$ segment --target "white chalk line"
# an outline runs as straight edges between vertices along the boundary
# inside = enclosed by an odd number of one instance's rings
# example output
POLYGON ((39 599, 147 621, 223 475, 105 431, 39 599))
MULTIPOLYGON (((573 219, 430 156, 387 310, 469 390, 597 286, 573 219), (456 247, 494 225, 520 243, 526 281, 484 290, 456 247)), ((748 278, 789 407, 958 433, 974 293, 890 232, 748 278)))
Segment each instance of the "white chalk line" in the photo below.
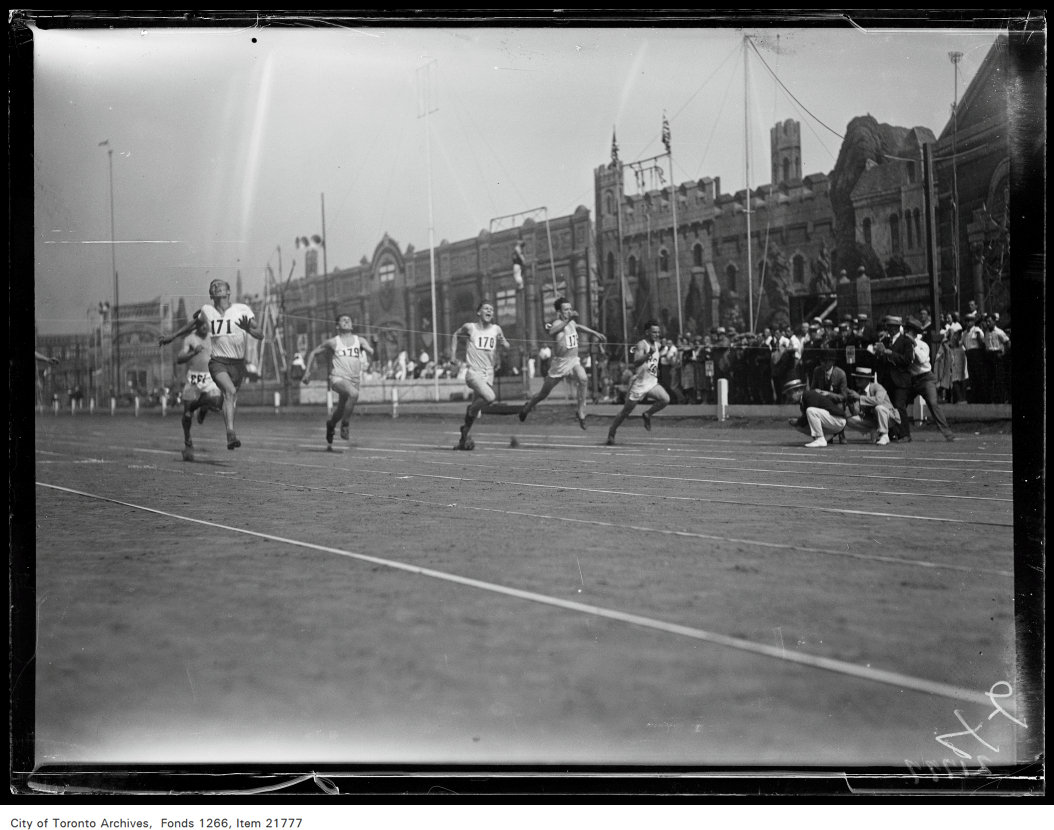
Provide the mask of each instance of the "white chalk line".
MULTIPOLYGON (((921 483, 937 483, 972 486, 1013 487, 1013 483, 997 482, 991 483, 958 479, 936 479, 846 472, 838 474, 843 477, 902 481, 908 480, 921 483)), ((699 469, 701 465, 672 465, 665 463, 663 458, 655 455, 643 455, 643 451, 618 453, 614 452, 602 453, 607 456, 620 455, 630 456, 636 459, 641 458, 650 463, 657 464, 665 468, 673 467, 688 469, 699 469)), ((748 472, 782 474, 787 474, 788 470, 763 468, 733 467, 724 467, 705 465, 704 469, 711 470, 716 469, 737 472, 748 472)), ((554 446, 521 444, 514 450, 529 453, 542 453, 554 446)), ((737 458, 731 458, 704 456, 678 456, 693 460, 707 460, 734 463, 737 458)), ((477 444, 497 446, 499 449, 512 450, 505 442, 479 440, 477 444)), ((387 447, 358 445, 355 449, 376 452, 387 452, 387 447)), ((576 463, 598 464, 598 461, 573 456, 565 458, 576 463)), ((407 445, 429 449, 435 449, 433 444, 413 444, 407 445)), ((446 462, 423 459, 423 463, 444 464, 452 464, 457 462, 446 462)), ((862 464, 846 462, 840 466, 858 467, 862 464)), ((503 465, 503 469, 519 469, 512 465, 503 465)), ((406 450, 392 449, 391 452, 410 452, 406 450)), ((913 494, 927 497, 932 494, 913 494)), ((915 467, 906 467, 906 469, 918 469, 915 467)), ((1006 471, 993 471, 1001 474, 1006 471)), ((274 453, 280 450, 269 450, 274 453)))
POLYGON ((786 651, 782 649, 695 628, 597 606, 567 600, 388 559, 181 515, 107 497, 37 481, 38 486, 119 505, 166 517, 275 542, 337 555, 418 575, 554 607, 687 637, 736 650, 895 687, 982 705, 989 701, 985 694, 942 683, 895 672, 871 668, 831 658, 786 651))
MULTIPOLYGON (((250 478, 241 474, 237 480, 249 483, 322 492, 416 504, 431 507, 451 508, 544 520, 591 525, 619 530, 629 530, 651 536, 655 534, 747 545, 773 549, 794 551, 893 564, 1010 577, 1014 575, 1010 571, 880 555, 769 542, 688 531, 624 524, 503 509, 381 494, 327 486, 250 478)), ((357 468, 294 462, 272 461, 276 465, 300 468, 331 471, 336 469, 356 473, 357 468)), ((228 476, 234 474, 188 470, 172 470, 153 466, 148 468, 160 472, 205 477, 228 476)), ((384 475, 402 478, 412 478, 410 474, 399 471, 383 471, 384 475)))
MULTIPOLYGON (((874 554, 864 554, 832 549, 827 549, 687 531, 618 523, 465 504, 363 492, 321 485, 306 485, 238 477, 241 482, 270 484, 286 488, 297 488, 417 504, 425 506, 451 508, 550 521, 557 521, 638 532, 647 535, 664 535, 754 546, 779 550, 793 551, 924 568, 1011 577, 1013 573, 1009 571, 874 554)), ((278 465, 309 469, 334 470, 330 465, 313 465, 300 462, 276 462, 278 465)), ((385 471, 385 475, 401 478, 411 478, 409 474, 398 471, 385 471)), ((217 473, 180 471, 190 475, 213 476, 217 473)), ((356 472, 356 468, 342 467, 343 471, 356 472)))
MULTIPOLYGON (((715 504, 730 504, 775 509, 807 510, 848 515, 854 515, 881 518, 890 518, 958 524, 964 524, 1003 527, 1013 527, 1012 523, 998 522, 907 514, 892 513, 820 506, 807 506, 771 503, 745 502, 741 500, 721 499, 638 492, 544 484, 525 482, 491 480, 487 483, 509 486, 518 486, 586 493, 594 493, 608 495, 618 495, 715 504)), ((410 476, 465 481, 462 477, 410 472, 410 476)), ((378 471, 356 468, 360 472, 375 472, 386 475, 388 471, 378 471)), ((167 451, 150 450, 159 454, 170 455, 167 451)), ((789 489, 799 489, 793 486, 789 489)))
MULTIPOLYGON (((807 505, 809 506, 774 503, 746 502, 742 500, 721 499, 639 492, 570 486, 565 484, 551 484, 476 478, 469 480, 476 484, 483 483, 512 487, 528 487, 569 492, 588 493, 668 500, 760 507, 766 509, 790 509, 798 511, 824 512, 871 517, 940 522, 944 523, 980 525, 1002 527, 1014 527, 1010 523, 893 513, 807 505)), ((422 473, 408 472, 409 476, 459 481, 468 481, 464 477, 422 473)), ((388 471, 359 468, 358 472, 383 474, 388 471)))
MULTIPOLYGON (((622 478, 643 478, 661 481, 684 482, 791 489, 796 491, 803 490, 830 491, 840 493, 853 493, 882 496, 900 496, 924 499, 937 498, 1008 502, 1013 504, 1013 499, 991 496, 975 496, 955 494, 921 493, 898 491, 888 491, 843 487, 834 487, 796 483, 774 483, 696 478, 692 477, 662 476, 639 473, 598 471, 588 471, 589 474, 622 478)), ((436 460, 422 459, 422 463, 447 466, 493 468, 493 465, 474 464, 462 462, 447 462, 436 460)), ((535 468, 503 465, 501 470, 530 470, 535 468)), ((781 472, 776 470, 752 470, 744 469, 743 472, 781 472)))
MULTIPOLYGON (((747 482, 714 479, 662 476, 623 472, 598 472, 596 474, 622 478, 637 478, 779 489, 848 492, 870 495, 915 498, 938 498, 960 500, 996 501, 1013 503, 1013 499, 990 496, 974 496, 959 494, 916 493, 904 491, 879 491, 854 488, 830 487, 797 483, 747 482)), ((816 510, 883 517, 907 518, 930 521, 1001 526, 1013 526, 998 522, 985 522, 937 517, 854 510, 842 508, 816 507, 816 510)), ((651 494, 631 494, 715 503, 742 503, 737 501, 651 494)), ((122 449, 169 456, 174 455, 171 451, 148 448, 110 447, 116 449, 122 449)), ((558 488, 582 492, 615 493, 620 491, 565 486, 558 488)), ((556 485, 542 485, 523 482, 509 482, 523 486, 551 487, 556 485)), ((381 448, 381 451, 411 453, 413 450, 381 448)), ((753 503, 757 506, 786 508, 790 505, 764 505, 753 503)), ((259 451, 280 453, 284 451, 258 448, 259 451)), ((451 465, 455 462, 434 461, 430 463, 451 465)))

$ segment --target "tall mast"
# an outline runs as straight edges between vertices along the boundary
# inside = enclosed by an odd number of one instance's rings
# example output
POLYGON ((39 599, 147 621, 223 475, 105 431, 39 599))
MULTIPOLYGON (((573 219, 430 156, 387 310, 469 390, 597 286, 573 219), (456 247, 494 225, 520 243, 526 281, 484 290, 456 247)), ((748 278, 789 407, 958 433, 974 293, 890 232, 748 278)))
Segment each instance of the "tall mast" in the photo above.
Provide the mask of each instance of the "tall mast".
POLYGON ((745 133, 745 166, 746 188, 746 235, 747 273, 749 325, 753 327, 753 287, 751 217, 752 210, 750 180, 750 165, 749 88, 748 35, 744 35, 743 41, 744 61, 744 111, 745 133))

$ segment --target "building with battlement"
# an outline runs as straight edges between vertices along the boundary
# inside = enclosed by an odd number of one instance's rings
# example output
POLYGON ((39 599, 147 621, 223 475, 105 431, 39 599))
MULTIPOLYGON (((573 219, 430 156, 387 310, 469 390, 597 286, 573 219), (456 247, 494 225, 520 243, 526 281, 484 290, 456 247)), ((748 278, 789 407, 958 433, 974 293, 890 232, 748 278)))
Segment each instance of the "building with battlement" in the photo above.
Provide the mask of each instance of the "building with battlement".
POLYGON ((631 340, 649 318, 658 320, 670 336, 678 334, 678 270, 680 279, 681 311, 685 333, 700 334, 720 325, 748 328, 751 310, 759 327, 786 322, 796 323, 829 307, 836 292, 830 264, 834 222, 826 173, 802 176, 799 123, 787 120, 771 129, 772 183, 750 188, 750 252, 747 247, 748 192, 722 193, 719 178, 705 178, 675 185, 650 189, 641 188, 642 177, 636 169, 637 192, 626 191, 626 169, 634 166, 617 161, 595 169, 596 231, 602 302, 599 322, 612 342, 623 339, 622 304, 628 313, 624 329, 631 340))

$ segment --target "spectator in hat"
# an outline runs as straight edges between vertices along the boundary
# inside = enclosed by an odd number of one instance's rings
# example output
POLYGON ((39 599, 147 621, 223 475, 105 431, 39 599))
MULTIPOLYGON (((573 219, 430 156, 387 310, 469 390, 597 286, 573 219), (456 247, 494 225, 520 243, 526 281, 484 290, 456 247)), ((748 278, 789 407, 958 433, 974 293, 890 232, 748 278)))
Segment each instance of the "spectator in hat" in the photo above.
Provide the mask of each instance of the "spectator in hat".
POLYGON ((941 432, 948 441, 956 440, 937 400, 936 383, 931 367, 929 347, 921 337, 922 325, 918 318, 910 317, 903 324, 903 333, 895 339, 890 347, 877 352, 881 358, 891 364, 891 375, 894 385, 893 402, 901 417, 901 440, 911 441, 910 422, 907 411, 908 404, 917 396, 921 396, 929 408, 941 432))
MULTIPOLYGON (((806 388, 805 383, 799 379, 792 379, 783 384, 781 388, 781 403, 786 404, 800 404, 801 396, 806 388)), ((791 424, 796 425, 798 419, 792 419, 791 424)))
MULTIPOLYGON (((823 349, 818 356, 820 362, 811 375, 810 389, 816 391, 821 395, 830 399, 844 409, 847 399, 848 386, 845 371, 836 365, 837 353, 834 349, 823 349)), ((843 432, 837 432, 838 442, 844 444, 846 440, 843 432)))
POLYGON ((846 410, 834 398, 814 389, 803 390, 799 388, 791 392, 792 400, 797 397, 801 413, 800 417, 789 422, 792 427, 810 436, 812 440, 804 446, 810 448, 825 447, 834 437, 843 433, 846 425, 846 410))
POLYGON ((846 421, 846 425, 857 431, 877 435, 876 444, 883 446, 888 444, 890 440, 889 434, 891 424, 895 425, 900 423, 900 415, 893 405, 885 388, 877 381, 874 371, 868 368, 859 367, 854 371, 853 378, 856 388, 848 390, 848 409, 850 414, 846 421))
POLYGON ((823 335, 822 329, 814 324, 809 327, 807 341, 803 344, 801 363, 802 371, 805 379, 810 383, 814 371, 820 363, 820 356, 825 348, 826 341, 823 335))

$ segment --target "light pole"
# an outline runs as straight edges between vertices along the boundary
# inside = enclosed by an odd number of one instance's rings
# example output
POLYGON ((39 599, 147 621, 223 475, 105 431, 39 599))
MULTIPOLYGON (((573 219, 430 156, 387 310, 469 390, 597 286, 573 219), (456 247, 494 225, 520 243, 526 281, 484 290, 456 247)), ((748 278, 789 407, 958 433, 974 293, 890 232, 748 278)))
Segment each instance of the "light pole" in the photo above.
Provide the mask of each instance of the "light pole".
MULTIPOLYGON (((100 365, 106 363, 106 354, 102 347, 104 334, 106 332, 107 324, 110 320, 110 302, 101 300, 98 304, 98 311, 100 319, 98 344, 99 348, 98 356, 100 365)), ((112 349, 109 356, 111 364, 108 371, 103 375, 110 378, 112 385, 112 349)), ((116 390, 111 386, 111 396, 116 394, 116 390)))
POLYGON ((962 52, 954 51, 949 53, 949 57, 953 65, 954 77, 954 101, 952 110, 953 120, 952 143, 952 221, 953 225, 952 242, 954 282, 953 283, 955 296, 954 307, 956 311, 960 311, 959 291, 960 287, 959 220, 959 205, 957 183, 957 133, 958 65, 963 56, 962 52))
POLYGON ((92 309, 89 307, 86 311, 86 334, 87 336, 85 362, 87 379, 86 388, 86 392, 89 399, 94 401, 94 369, 95 355, 94 340, 91 323, 91 315, 92 309))
POLYGON ((119 294, 118 273, 116 268, 115 247, 114 200, 112 150, 107 139, 98 145, 107 147, 109 163, 109 183, 110 205, 111 235, 111 253, 114 295, 112 324, 113 334, 111 342, 111 361, 113 369, 113 387, 115 394, 120 395, 120 359, 119 336, 119 294))

